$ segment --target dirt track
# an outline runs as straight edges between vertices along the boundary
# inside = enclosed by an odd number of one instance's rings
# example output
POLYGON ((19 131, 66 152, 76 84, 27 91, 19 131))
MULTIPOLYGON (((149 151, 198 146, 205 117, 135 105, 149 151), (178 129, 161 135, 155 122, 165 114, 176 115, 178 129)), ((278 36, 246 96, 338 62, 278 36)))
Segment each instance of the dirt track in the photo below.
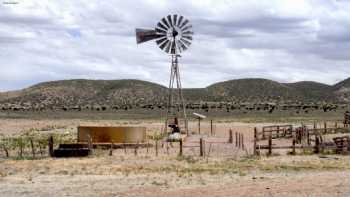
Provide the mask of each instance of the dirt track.
POLYGON ((254 176, 248 175, 244 177, 237 176, 223 175, 210 176, 206 175, 199 175, 189 178, 176 178, 176 175, 170 174, 160 178, 160 174, 134 175, 127 176, 121 175, 53 175, 55 176, 41 175, 34 177, 12 176, 0 179, 0 193, 4 196, 129 196, 190 196, 275 196, 349 196, 350 192, 350 171, 344 172, 329 172, 295 173, 261 174, 254 176))

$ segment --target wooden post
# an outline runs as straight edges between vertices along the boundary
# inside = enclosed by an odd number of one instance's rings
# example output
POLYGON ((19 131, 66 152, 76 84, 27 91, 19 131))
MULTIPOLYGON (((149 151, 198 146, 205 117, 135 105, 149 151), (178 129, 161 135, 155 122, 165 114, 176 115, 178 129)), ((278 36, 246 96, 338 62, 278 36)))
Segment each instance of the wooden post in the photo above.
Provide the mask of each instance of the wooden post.
POLYGON ((170 143, 166 142, 166 152, 168 156, 169 154, 169 144, 170 143))
POLYGON ((244 142, 244 135, 242 134, 241 133, 242 137, 242 149, 244 150, 245 149, 244 142))
POLYGON ((307 130, 307 144, 310 145, 311 144, 310 137, 310 132, 307 128, 306 132, 307 130))
POLYGON ((315 143, 315 148, 314 153, 318 154, 320 151, 319 143, 320 144, 319 138, 320 137, 316 136, 315 143))
POLYGON ((213 120, 211 118, 210 122, 211 134, 211 136, 213 136, 213 120))
POLYGON ((35 150, 33 140, 34 139, 30 138, 30 143, 32 152, 33 160, 35 157, 35 150))
POLYGON ((204 146, 203 139, 203 138, 200 138, 200 155, 201 157, 204 156, 204 152, 203 147, 204 149, 203 144, 204 146))
POLYGON ((48 140, 49 155, 52 157, 54 156, 53 146, 54 146, 53 136, 51 135, 48 140))
POLYGON ((265 139, 265 132, 263 127, 262 132, 262 139, 266 140, 265 139))
POLYGON ((110 146, 109 156, 112 156, 113 154, 113 148, 114 146, 113 141, 110 146))
POLYGON ((147 140, 146 150, 147 156, 149 152, 149 140, 147 140))
POLYGON ((42 144, 39 140, 38 142, 39 150, 41 157, 43 156, 42 144))
POLYGON ((127 154, 127 149, 125 141, 123 144, 124 153, 127 154))
POLYGON ((328 123, 324 122, 324 134, 328 133, 327 132, 327 124, 328 123))
POLYGON ((235 146, 238 147, 238 134, 239 133, 235 132, 235 146))
POLYGON ((232 144, 233 142, 233 136, 231 128, 229 131, 229 138, 228 142, 232 144))
POLYGON ((296 149, 295 144, 296 146, 296 141, 297 140, 293 139, 292 146, 292 154, 295 155, 296 154, 296 150, 294 149, 296 149))
POLYGON ((198 131, 200 135, 201 131, 201 124, 200 126, 201 119, 202 118, 198 117, 198 131))
POLYGON ((138 154, 138 141, 137 143, 134 150, 134 155, 137 156, 138 154))
POLYGON ((19 147, 20 149, 19 155, 22 159, 23 155, 23 138, 20 138, 20 142, 19 146, 21 147, 19 147))
POLYGON ((183 143, 182 139, 180 139, 179 144, 179 149, 180 147, 179 154, 181 157, 183 154, 183 143))
POLYGON ((280 129, 278 125, 277 127, 277 131, 276 135, 277 133, 277 138, 279 138, 279 131, 280 129))
POLYGON ((255 126, 254 131, 254 146, 253 144, 254 148, 253 146, 254 150, 252 151, 254 151, 254 155, 257 155, 257 149, 256 151, 257 147, 257 129, 255 126))
POLYGON ((158 156, 158 140, 157 138, 155 148, 156 156, 158 156))
POLYGON ((241 148, 242 144, 242 143, 241 139, 242 141, 241 134, 242 133, 238 133, 239 143, 238 144, 238 148, 241 148))
POLYGON ((313 128, 316 129, 317 127, 316 122, 314 122, 313 128))
POLYGON ((272 137, 270 134, 268 142, 269 149, 268 150, 268 155, 272 155, 272 137))

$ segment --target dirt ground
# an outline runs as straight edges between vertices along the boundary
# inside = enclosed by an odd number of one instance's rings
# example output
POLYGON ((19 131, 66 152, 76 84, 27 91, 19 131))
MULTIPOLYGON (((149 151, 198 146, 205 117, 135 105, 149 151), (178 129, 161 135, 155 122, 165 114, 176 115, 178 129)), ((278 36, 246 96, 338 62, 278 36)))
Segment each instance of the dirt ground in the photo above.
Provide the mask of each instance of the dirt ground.
POLYGON ((72 159, 46 159, 38 161, 2 161, 0 169, 1 176, 0 181, 0 192, 2 196, 282 196, 349 196, 350 180, 349 158, 341 157, 336 160, 332 158, 319 165, 311 165, 307 162, 319 162, 320 158, 313 156, 296 156, 292 159, 285 156, 269 158, 263 158, 256 163, 256 167, 247 167, 244 161, 229 161, 234 167, 226 161, 222 161, 228 166, 220 166, 215 169, 215 162, 198 161, 193 163, 166 158, 127 158, 111 157, 72 159), (289 168, 280 163, 280 161, 285 164, 292 163, 289 168), (339 169, 333 168, 339 164, 339 169))
MULTIPOLYGON (((250 157, 249 149, 252 145, 253 128, 270 124, 263 123, 215 122, 214 131, 216 136, 227 140, 229 129, 243 133, 245 136, 248 153, 240 150, 240 157, 233 157, 232 153, 236 151, 235 147, 231 146, 226 149, 219 149, 213 145, 211 154, 203 158, 199 157, 196 149, 185 149, 182 157, 177 156, 178 150, 176 145, 168 150, 164 147, 159 149, 159 153, 157 157, 153 148, 149 150, 141 149, 136 156, 133 150, 113 150, 113 156, 108 156, 108 150, 96 150, 93 155, 86 158, 55 159, 47 157, 35 160, 21 160, 14 158, 8 159, 0 156, 0 196, 99 196, 103 197, 118 196, 229 196, 350 196, 350 156, 330 155, 306 155, 290 156, 283 154, 270 157, 250 157)), ((163 124, 159 121, 116 121, 61 120, 0 119, 0 133, 9 135, 33 128, 43 131, 76 131, 76 125, 146 125, 148 133, 161 131, 163 124)), ((201 132, 210 133, 210 124, 203 122, 201 132)), ((197 122, 190 122, 190 129, 196 130, 197 122)))

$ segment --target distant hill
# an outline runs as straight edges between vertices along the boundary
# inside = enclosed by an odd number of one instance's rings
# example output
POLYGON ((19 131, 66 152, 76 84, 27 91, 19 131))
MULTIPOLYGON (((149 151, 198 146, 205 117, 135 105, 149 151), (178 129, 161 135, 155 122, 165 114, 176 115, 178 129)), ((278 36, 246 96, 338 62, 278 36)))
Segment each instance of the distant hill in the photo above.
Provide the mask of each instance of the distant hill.
POLYGON ((245 79, 231 80, 214 84, 207 87, 209 93, 214 97, 216 101, 221 101, 230 98, 235 98, 241 100, 247 99, 258 100, 268 100, 279 97, 287 99, 297 99, 303 96, 298 94, 300 93, 296 93, 294 89, 284 84, 279 83, 271 80, 263 79, 255 78, 257 79, 245 79))
POLYGON ((350 102, 350 78, 347 79, 342 81, 336 84, 332 87, 335 95, 339 101, 340 100, 346 102, 350 102))
MULTIPOLYGON (((164 105, 167 97, 168 92, 167 88, 159 84, 138 80, 93 80, 77 79, 75 80, 65 80, 40 83, 36 85, 20 90, 0 93, 0 105, 3 106, 45 107, 58 107, 67 106, 71 107, 78 106, 92 106, 96 105, 103 106, 123 106, 128 105, 132 106, 157 105, 164 105)), ((208 102, 235 101, 239 102, 252 101, 258 101, 262 102, 273 101, 290 101, 313 102, 325 101, 338 102, 350 102, 350 78, 331 86, 324 84, 315 82, 307 81, 292 83, 281 83, 271 80, 255 78, 224 81, 213 84, 205 88, 200 88, 184 89, 183 92, 186 100, 193 103, 200 102, 208 102)))
POLYGON ((154 83, 138 80, 90 80, 78 79, 76 80, 66 80, 41 83, 19 91, 9 92, 7 97, 7 93, 2 93, 0 101, 4 103, 15 103, 22 106, 68 106, 101 105, 122 105, 120 104, 135 105, 141 103, 159 102, 164 101, 167 90, 165 87, 154 83))
POLYGON ((335 96, 333 94, 332 90, 332 86, 316 82, 308 81, 300 81, 302 82, 290 83, 285 83, 285 85, 293 89, 298 94, 304 99, 301 100, 318 100, 316 101, 323 100, 335 100, 335 96))

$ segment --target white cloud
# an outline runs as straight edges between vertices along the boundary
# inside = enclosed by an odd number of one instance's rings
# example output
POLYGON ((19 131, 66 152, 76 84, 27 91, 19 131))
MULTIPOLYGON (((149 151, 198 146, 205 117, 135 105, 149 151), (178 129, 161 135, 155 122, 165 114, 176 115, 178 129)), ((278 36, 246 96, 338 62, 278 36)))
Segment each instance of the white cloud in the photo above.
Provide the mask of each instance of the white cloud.
POLYGON ((350 72, 348 52, 350 48, 350 4, 346 1, 311 0, 249 0, 245 1, 225 0, 218 1, 212 0, 182 0, 176 1, 156 0, 133 1, 111 0, 100 1, 66 0, 53 1, 47 0, 17 0, 18 4, 0 4, 0 91, 23 88, 41 81, 77 78, 106 79, 119 79, 130 78, 147 80, 167 85, 170 63, 170 57, 160 50, 153 41, 136 46, 134 28, 139 27, 153 27, 161 18, 169 13, 179 13, 190 19, 193 24, 195 33, 192 47, 185 52, 180 60, 183 83, 184 87, 203 87, 214 82, 236 78, 257 77, 269 78, 283 82, 292 82, 302 80, 312 80, 332 84, 349 76, 350 72))

